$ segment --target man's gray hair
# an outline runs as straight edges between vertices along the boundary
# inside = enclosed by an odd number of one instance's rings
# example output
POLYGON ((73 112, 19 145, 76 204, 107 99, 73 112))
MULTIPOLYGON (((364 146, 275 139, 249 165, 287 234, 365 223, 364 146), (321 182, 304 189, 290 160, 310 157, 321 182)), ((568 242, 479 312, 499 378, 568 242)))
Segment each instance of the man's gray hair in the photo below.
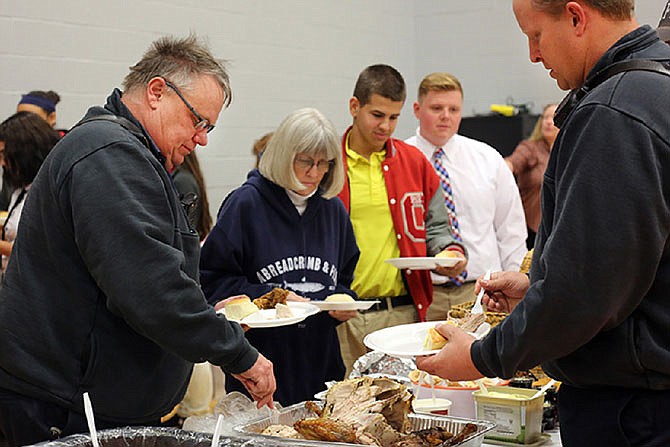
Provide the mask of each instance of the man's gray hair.
MULTIPOLYGON (((635 0, 582 0, 583 3, 600 12, 603 16, 618 20, 630 20, 634 15, 635 0)), ((555 16, 560 15, 569 0, 532 0, 532 3, 535 8, 555 16)))
POLYGON ((305 154, 313 157, 322 156, 334 163, 321 181, 320 187, 322 196, 327 199, 334 197, 340 192, 344 184, 344 172, 340 142, 333 124, 320 112, 313 108, 302 108, 293 112, 283 120, 268 142, 259 163, 259 171, 263 176, 281 187, 296 191, 305 189, 297 177, 294 170, 294 161, 297 154, 305 154))
POLYGON ((124 93, 146 86, 153 77, 163 77, 176 85, 179 89, 188 90, 194 77, 206 75, 212 76, 219 84, 224 94, 224 106, 228 106, 233 98, 228 74, 223 61, 215 59, 205 42, 200 41, 194 33, 184 38, 178 38, 171 36, 164 36, 153 42, 140 61, 130 67, 130 71, 123 81, 124 93))

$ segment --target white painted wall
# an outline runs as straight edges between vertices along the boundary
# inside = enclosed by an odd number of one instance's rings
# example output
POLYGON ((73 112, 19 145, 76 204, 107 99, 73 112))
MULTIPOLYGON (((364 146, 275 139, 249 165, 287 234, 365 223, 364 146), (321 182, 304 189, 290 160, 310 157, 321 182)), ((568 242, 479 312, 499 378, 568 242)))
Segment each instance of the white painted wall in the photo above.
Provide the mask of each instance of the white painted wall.
MULTIPOLYGON (((465 114, 487 113, 490 103, 531 103, 536 113, 544 103, 558 100, 563 96, 541 66, 529 63, 525 40, 515 23, 510 0, 137 0, 132 2, 117 0, 0 0, 0 119, 11 115, 21 94, 33 89, 56 90, 63 98, 58 107, 58 125, 66 128, 77 122, 89 106, 102 103, 113 87, 119 86, 129 66, 136 62, 152 40, 164 34, 186 35, 190 30, 207 37, 216 56, 229 60, 234 99, 232 107, 224 112, 208 146, 198 151, 206 175, 211 209, 214 214, 226 193, 241 183, 254 162, 250 152, 254 139, 275 127, 288 112, 305 105, 319 108, 343 131, 350 122, 347 105, 358 73, 367 65, 383 62, 397 67, 408 83, 408 99, 395 135, 401 139, 413 133, 416 125, 411 109, 419 79, 431 71, 449 71, 461 79, 465 90, 465 114)), ((637 20, 656 26, 667 0, 637 0, 637 20)))

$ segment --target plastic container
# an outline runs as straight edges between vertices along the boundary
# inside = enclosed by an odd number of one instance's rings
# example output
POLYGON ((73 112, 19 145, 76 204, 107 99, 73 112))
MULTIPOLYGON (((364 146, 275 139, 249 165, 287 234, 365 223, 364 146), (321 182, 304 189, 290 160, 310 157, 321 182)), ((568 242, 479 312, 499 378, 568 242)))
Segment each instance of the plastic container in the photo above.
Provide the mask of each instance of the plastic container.
MULTIPOLYGON (((415 394, 415 399, 440 398, 450 400, 452 405, 449 411, 449 415, 459 417, 473 419, 476 417, 475 406, 473 392, 480 388, 472 382, 472 386, 449 386, 444 382, 439 382, 433 385, 430 384, 431 376, 423 375, 421 386, 418 386, 417 380, 412 380, 412 390, 415 394)), ((487 383, 487 387, 495 384, 501 386, 507 385, 508 381, 500 379, 490 379, 495 381, 493 384, 487 383)))
POLYGON ((448 415, 452 404, 451 400, 440 398, 429 398, 425 399, 414 399, 412 403, 412 408, 415 413, 431 415, 437 415, 444 416, 448 415))
POLYGON ((496 427, 484 436, 489 439, 520 444, 531 444, 539 440, 541 436, 542 418, 543 413, 544 393, 536 397, 537 390, 508 387, 493 386, 488 388, 488 394, 484 394, 481 390, 474 392, 477 418, 491 421, 495 423, 496 427))
POLYGON ((415 399, 432 399, 433 395, 438 399, 446 399, 452 402, 449 412, 451 416, 473 419, 476 415, 473 393, 479 387, 457 387, 435 386, 434 391, 428 384, 423 384, 416 392, 415 399))

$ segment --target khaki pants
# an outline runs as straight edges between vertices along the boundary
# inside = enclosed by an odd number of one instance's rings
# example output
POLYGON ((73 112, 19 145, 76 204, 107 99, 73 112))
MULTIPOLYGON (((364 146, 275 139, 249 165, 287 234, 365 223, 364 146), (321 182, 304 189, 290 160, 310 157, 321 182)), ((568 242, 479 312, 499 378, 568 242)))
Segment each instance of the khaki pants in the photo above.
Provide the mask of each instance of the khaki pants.
POLYGON ((428 308, 426 317, 427 321, 439 321, 447 319, 450 308, 455 305, 470 301, 474 301, 476 297, 474 291, 475 281, 465 283, 460 287, 452 285, 446 287, 438 285, 434 285, 433 290, 433 302, 428 308))
POLYGON ((393 326, 418 322, 418 314, 413 305, 405 305, 390 309, 375 311, 364 313, 360 313, 355 317, 339 325, 337 329, 342 358, 346 368, 345 378, 348 378, 353 368, 354 362, 361 356, 370 351, 363 343, 365 336, 378 330, 393 326))

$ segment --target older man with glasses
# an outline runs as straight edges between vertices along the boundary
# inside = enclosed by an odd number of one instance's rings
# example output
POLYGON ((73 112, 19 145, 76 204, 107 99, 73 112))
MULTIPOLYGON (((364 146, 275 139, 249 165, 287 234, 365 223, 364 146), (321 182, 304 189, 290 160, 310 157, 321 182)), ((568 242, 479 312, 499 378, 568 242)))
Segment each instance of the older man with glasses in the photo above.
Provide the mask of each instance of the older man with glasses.
POLYGON ((82 394, 88 391, 94 408, 98 428, 132 425, 156 425, 184 396, 194 362, 209 361, 237 377, 259 406, 272 403, 276 386, 271 363, 245 340, 241 326, 227 321, 208 304, 199 285, 199 236, 191 226, 169 175, 197 145, 205 146, 222 108, 230 102, 231 94, 227 71, 194 36, 181 39, 166 37, 156 41, 125 78, 122 92, 115 88, 104 107, 92 107, 80 123, 60 141, 34 180, 17 239, 0 294, 0 426, 10 445, 25 445, 87 430, 82 394))

